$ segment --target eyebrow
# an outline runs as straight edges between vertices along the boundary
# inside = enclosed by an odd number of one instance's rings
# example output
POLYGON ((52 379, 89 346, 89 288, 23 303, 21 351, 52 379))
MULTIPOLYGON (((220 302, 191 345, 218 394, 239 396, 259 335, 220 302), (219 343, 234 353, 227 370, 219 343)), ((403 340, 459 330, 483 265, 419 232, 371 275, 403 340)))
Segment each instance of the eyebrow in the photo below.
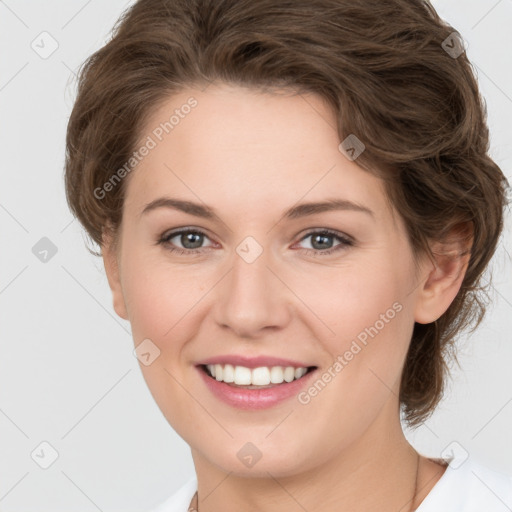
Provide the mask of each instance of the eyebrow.
MULTIPOLYGON (((292 207, 284 212, 282 216, 287 219, 292 220, 324 212, 341 210, 345 210, 361 212, 374 216, 374 212, 366 206, 345 199, 333 198, 320 202, 315 202, 303 203, 292 207)), ((181 211, 188 214, 207 219, 211 219, 218 217, 213 208, 199 203, 167 197, 161 197, 152 201, 145 206, 140 215, 144 215, 151 211, 161 208, 167 208, 181 211)))

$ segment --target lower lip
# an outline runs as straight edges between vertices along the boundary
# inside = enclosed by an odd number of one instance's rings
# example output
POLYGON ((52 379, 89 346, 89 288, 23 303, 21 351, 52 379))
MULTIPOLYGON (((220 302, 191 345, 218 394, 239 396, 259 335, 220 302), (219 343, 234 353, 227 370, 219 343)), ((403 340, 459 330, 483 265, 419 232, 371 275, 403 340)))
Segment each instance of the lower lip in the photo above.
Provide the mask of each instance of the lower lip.
POLYGON ((296 395, 305 387, 316 370, 310 371, 299 379, 288 383, 284 382, 269 388, 257 389, 251 389, 232 386, 228 384, 210 377, 201 367, 197 367, 200 374, 209 390, 218 398, 224 402, 239 409, 249 410, 270 408, 296 395))

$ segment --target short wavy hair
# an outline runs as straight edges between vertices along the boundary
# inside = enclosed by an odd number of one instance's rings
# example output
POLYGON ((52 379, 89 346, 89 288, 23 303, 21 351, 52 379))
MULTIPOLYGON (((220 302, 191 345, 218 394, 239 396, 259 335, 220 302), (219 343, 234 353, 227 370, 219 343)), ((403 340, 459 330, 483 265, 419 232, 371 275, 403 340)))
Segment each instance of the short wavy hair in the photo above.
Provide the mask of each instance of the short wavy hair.
POLYGON ((414 254, 431 253, 431 241, 441 240, 460 226, 471 226, 472 240, 468 267, 460 291, 448 309, 435 323, 415 324, 402 375, 399 399, 406 420, 411 427, 427 419, 441 399, 456 336, 465 328, 476 328, 483 317, 488 299, 482 276, 496 248, 502 231, 508 183, 499 166, 488 156, 489 144, 486 107, 459 33, 439 16, 427 0, 140 0, 124 11, 113 29, 111 39, 82 64, 78 77, 78 90, 66 134, 65 187, 69 207, 95 243, 102 247, 102 233, 111 225, 116 239, 121 220, 127 178, 100 199, 95 194, 132 155, 146 120, 158 106, 176 92, 217 81, 267 91, 279 88, 318 95, 325 99, 337 115, 339 141, 354 133, 366 148, 355 161, 366 171, 376 173, 385 180, 387 197, 404 220, 414 254))

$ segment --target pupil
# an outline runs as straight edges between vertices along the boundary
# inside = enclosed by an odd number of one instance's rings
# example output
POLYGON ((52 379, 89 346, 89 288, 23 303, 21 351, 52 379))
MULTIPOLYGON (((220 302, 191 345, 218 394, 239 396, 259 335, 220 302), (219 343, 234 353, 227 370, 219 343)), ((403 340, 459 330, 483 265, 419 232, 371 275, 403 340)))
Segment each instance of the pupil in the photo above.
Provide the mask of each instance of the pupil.
POLYGON ((315 249, 321 249, 330 248, 330 244, 325 240, 329 241, 332 238, 331 235, 326 235, 318 234, 313 236, 312 240, 312 244, 315 249), (317 239, 322 240, 321 244, 322 243, 326 243, 328 247, 320 245, 320 247, 315 247, 315 244, 317 239))
POLYGON ((202 235, 201 235, 197 233, 188 233, 181 236, 181 242, 185 248, 192 249, 201 247, 202 241, 202 235), (191 246, 188 245, 189 241, 193 245, 191 246), (197 238, 195 242, 194 241, 194 237, 196 237, 197 238))

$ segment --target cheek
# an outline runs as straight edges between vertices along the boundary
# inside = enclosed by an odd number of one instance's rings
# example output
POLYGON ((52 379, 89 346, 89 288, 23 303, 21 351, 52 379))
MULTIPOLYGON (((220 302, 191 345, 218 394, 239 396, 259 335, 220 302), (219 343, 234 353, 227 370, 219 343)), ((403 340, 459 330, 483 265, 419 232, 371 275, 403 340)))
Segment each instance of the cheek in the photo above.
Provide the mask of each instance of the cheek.
POLYGON ((159 355, 148 365, 140 364, 141 371, 153 398, 169 421, 180 435, 185 436, 195 421, 190 409, 190 397, 180 384, 185 382, 187 368, 184 359, 184 350, 187 340, 193 337, 193 329, 197 329, 197 324, 194 320, 198 301, 205 292, 192 271, 181 271, 165 262, 161 256, 158 260, 135 250, 130 252, 127 247, 123 268, 123 289, 127 306, 135 346, 147 339, 151 340, 159 351, 159 355))
POLYGON ((203 293, 203 288, 191 268, 179 268, 168 263, 157 250, 153 253, 131 250, 127 245, 126 254, 123 263, 123 291, 135 341, 146 338, 159 340, 160 344, 165 340, 172 338, 177 327, 182 331, 188 316, 187 312, 191 310, 203 293))
POLYGON ((380 332, 392 330, 399 317, 405 317, 404 313, 398 314, 397 310, 405 308, 409 300, 408 291, 407 265, 405 261, 403 266, 393 266, 368 260, 367 264, 348 265, 344 268, 330 269, 323 277, 318 274, 305 272, 295 285, 298 295, 307 299, 307 305, 311 310, 331 331, 324 330, 322 337, 332 348, 342 348, 353 339, 359 337, 364 340, 365 336, 369 336, 368 331, 375 332, 375 328, 380 332))
MULTIPOLYGON (((339 362, 336 380, 341 393, 349 392, 351 396, 346 399, 382 400, 389 392, 389 388, 396 386, 399 381, 402 366, 409 344, 414 324, 413 309, 414 294, 411 294, 412 270, 411 260, 403 258, 368 261, 366 265, 352 265, 346 269, 339 269, 335 279, 318 283, 323 286, 309 289, 318 291, 308 294, 308 303, 331 329, 331 333, 320 338, 324 348, 330 355, 332 363, 339 362)), ((353 403, 357 408, 357 400, 353 403)))

